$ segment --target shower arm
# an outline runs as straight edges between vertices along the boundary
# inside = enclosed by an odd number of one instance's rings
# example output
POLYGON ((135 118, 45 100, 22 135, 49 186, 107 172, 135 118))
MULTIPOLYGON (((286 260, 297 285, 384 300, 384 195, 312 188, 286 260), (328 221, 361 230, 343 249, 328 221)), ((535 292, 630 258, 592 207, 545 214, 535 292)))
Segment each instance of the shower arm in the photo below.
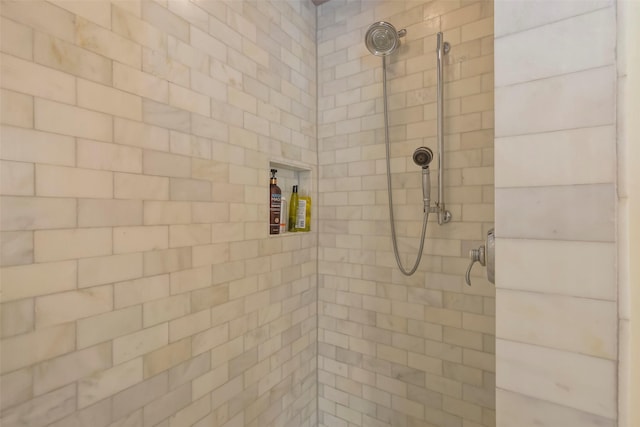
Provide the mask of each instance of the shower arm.
POLYGON ((437 133, 438 155, 438 191, 436 205, 434 208, 430 208, 430 211, 437 213, 438 223, 440 225, 450 222, 452 217, 451 212, 445 209, 443 176, 444 156, 444 145, 443 122, 444 111, 443 106, 443 56, 449 52, 450 48, 450 44, 443 41, 443 32, 437 32, 437 47, 436 51, 437 55, 437 133))

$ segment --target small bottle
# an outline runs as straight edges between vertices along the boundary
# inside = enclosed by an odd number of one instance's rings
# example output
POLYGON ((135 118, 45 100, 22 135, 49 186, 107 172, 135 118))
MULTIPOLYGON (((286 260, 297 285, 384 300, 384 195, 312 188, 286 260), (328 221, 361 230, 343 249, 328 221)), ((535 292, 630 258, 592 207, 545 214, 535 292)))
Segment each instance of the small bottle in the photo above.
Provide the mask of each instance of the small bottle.
POLYGON ((296 231, 310 231, 310 223, 309 225, 310 218, 310 214, 311 202, 310 197, 306 196, 299 196, 298 203, 298 207, 296 213, 296 231))
POLYGON ((270 190, 270 234, 275 235, 279 234, 280 230, 281 197, 281 189, 277 186, 276 169, 271 169, 270 190))
POLYGON ((291 233, 296 231, 296 218, 298 207, 298 200, 299 202, 298 193, 298 185, 293 185, 291 197, 289 202, 288 223, 288 229, 291 233))
POLYGON ((281 200, 280 218, 279 229, 279 234, 283 234, 286 233, 287 229, 287 219, 288 213, 287 206, 287 202, 286 198, 282 195, 281 200))

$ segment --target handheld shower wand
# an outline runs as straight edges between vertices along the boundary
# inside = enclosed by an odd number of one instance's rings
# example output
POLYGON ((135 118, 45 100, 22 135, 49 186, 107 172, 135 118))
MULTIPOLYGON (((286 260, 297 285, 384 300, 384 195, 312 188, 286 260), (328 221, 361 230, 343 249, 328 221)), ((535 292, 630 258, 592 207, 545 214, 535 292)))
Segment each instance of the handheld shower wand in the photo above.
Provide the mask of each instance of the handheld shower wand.
POLYGON ((423 205, 423 210, 425 213, 429 211, 430 207, 430 178, 429 165, 433 158, 433 153, 431 149, 427 147, 418 147, 413 154, 413 159, 416 164, 422 168, 422 181, 423 205))

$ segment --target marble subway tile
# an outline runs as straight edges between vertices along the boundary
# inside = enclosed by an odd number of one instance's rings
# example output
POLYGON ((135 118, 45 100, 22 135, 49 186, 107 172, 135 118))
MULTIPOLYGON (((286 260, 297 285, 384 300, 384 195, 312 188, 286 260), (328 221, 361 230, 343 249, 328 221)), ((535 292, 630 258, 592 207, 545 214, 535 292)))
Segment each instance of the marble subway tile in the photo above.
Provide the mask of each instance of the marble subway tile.
POLYGON ((0 419, 3 426, 18 427, 18 426, 27 425, 35 427, 43 427, 49 425, 52 421, 56 421, 74 412, 76 408, 76 389, 75 385, 70 385, 38 397, 5 411, 0 419))
POLYGON ((34 124, 34 117, 33 97, 25 94, 4 89, 0 89, 0 121, 2 124, 27 128, 33 128, 34 124))
POLYGON ((12 407, 29 400, 33 398, 33 374, 31 368, 25 368, 0 376, 0 394, 1 392, 3 397, 0 403, 3 413, 8 408, 12 407))
POLYGON ((40 97, 70 104, 75 103, 76 84, 74 78, 68 74, 5 54, 1 54, 2 65, 1 69, 3 77, 2 82, 3 88, 40 97))
POLYGON ((99 372, 78 382, 78 407, 83 408, 115 394, 141 381, 142 379, 142 358, 138 358, 130 361, 99 372))
POLYGON ((496 316, 510 320, 496 325, 496 336, 503 339, 516 340, 532 344, 613 360, 617 358, 617 341, 615 333, 617 326, 616 303, 611 301, 600 301, 591 299, 498 289, 496 296, 496 316))
POLYGON ((556 404, 544 399, 538 399, 505 390, 497 389, 496 394, 496 400, 500 411, 496 421, 496 427, 510 427, 516 424, 523 427, 554 426, 569 426, 576 425, 587 427, 614 427, 617 422, 613 419, 603 417, 556 404))
POLYGON ((35 301, 35 323, 37 328, 42 328, 74 321, 78 319, 84 318, 111 311, 113 308, 113 288, 110 286, 99 286, 76 291, 72 291, 45 296, 37 297, 35 301))
POLYGON ((569 240, 611 242, 615 235, 615 221, 614 208, 615 190, 612 184, 596 184, 592 185, 514 188, 496 188, 496 223, 502 224, 499 233, 500 237, 535 239, 569 240))
POLYGON ((6 197, 1 197, 0 212, 0 229, 7 231, 28 230, 62 228, 71 228, 76 226, 76 201, 72 199, 29 197, 6 197))
POLYGON ((105 228, 91 228, 88 229, 37 230, 34 234, 34 257, 36 262, 44 262, 68 260, 78 258, 86 258, 94 256, 109 255, 112 253, 112 236, 111 229, 105 228))
POLYGON ((554 403, 606 418, 616 418, 616 362, 608 360, 555 349, 498 339, 496 351, 497 376, 496 380, 498 388, 554 403))
POLYGON ((44 33, 36 32, 34 40, 34 59, 36 63, 62 71, 66 73, 104 84, 112 84, 112 61, 102 56, 76 46, 76 45, 44 33))
POLYGON ((1 24, 0 33, 2 38, 0 41, 1 51, 29 60, 33 58, 33 31, 28 27, 12 20, 3 17, 1 20, 1 24))
POLYGON ((614 8, 609 7, 525 31, 497 38, 495 44, 496 71, 494 84, 499 87, 609 65, 615 63, 615 27, 610 24, 616 21, 614 8), (554 49, 548 49, 551 44, 554 49))
POLYGON ((514 187, 532 187, 552 185, 570 185, 612 183, 615 179, 616 151, 612 148, 615 137, 615 130, 613 126, 602 126, 497 138, 495 139, 496 184, 497 188, 514 187))
POLYGON ((613 0, 593 0, 578 2, 561 2, 550 7, 545 7, 547 4, 542 0, 535 1, 522 4, 515 2, 508 2, 500 5, 500 7, 495 8, 495 21, 500 24, 495 26, 495 34, 497 38, 504 35, 521 31, 585 14, 596 10, 613 7, 613 0))
POLYGON ((107 86, 99 84, 83 79, 77 79, 77 105, 84 108, 132 120, 140 121, 142 118, 142 99, 138 96, 107 86))
POLYGON ((23 129, 16 127, 4 126, 0 130, 3 144, 2 149, 2 158, 8 160, 37 163, 42 164, 51 164, 67 166, 75 166, 75 139, 69 136, 51 134, 30 129, 23 129))
POLYGON ((142 225, 143 221, 143 203, 139 200, 96 199, 78 199, 78 227, 106 227, 129 226, 142 225))
POLYGON ((119 35, 97 25, 81 17, 77 16, 75 20, 75 43, 81 47, 96 53, 139 69, 142 64, 142 50, 141 46, 119 35))
POLYGON ((117 337, 125 335, 141 329, 142 327, 142 310, 140 306, 135 306, 127 308, 108 312, 83 319, 77 320, 77 346, 79 350, 103 342, 112 340, 117 337))
POLYGON ((608 66, 497 88, 495 92, 496 118, 495 126, 496 136, 500 137, 605 125, 611 125, 614 121, 615 103, 614 99, 615 71, 613 66, 608 66), (517 102, 523 99, 529 99, 527 103, 517 102))
POLYGON ((112 366, 111 347, 111 343, 106 343, 48 360, 35 366, 33 372, 33 387, 35 395, 40 395, 65 385, 71 384, 78 380, 96 373, 112 366))
POLYGON ((32 364, 44 361, 69 352, 73 351, 75 347, 75 335, 76 329, 74 323, 67 323, 49 328, 39 329, 29 333, 20 335, 3 340, 3 344, 0 350, 2 357, 0 370, 3 374, 9 372, 32 365, 32 364))
POLYGON ((78 261, 78 286, 82 288, 87 287, 123 281, 130 279, 134 279, 142 276, 143 264, 143 256, 139 252, 134 254, 116 255, 101 257, 87 258, 78 261))
POLYGON ((112 141, 113 137, 113 118, 105 114, 42 99, 36 97, 34 110, 35 124, 36 129, 42 131, 78 137, 108 142, 112 141))
POLYGON ((35 182, 34 165, 29 163, 5 161, 0 161, 0 194, 4 195, 21 196, 33 196, 35 192, 35 182))
POLYGON ((5 337, 17 335, 30 332, 34 329, 34 300, 31 298, 15 301, 2 303, 0 307, 0 312, 2 323, 0 326, 1 336, 5 337))
POLYGON ((603 242, 577 242, 557 240, 537 240, 500 238, 496 245, 496 267, 501 273, 496 278, 498 288, 555 294, 611 301, 615 301, 617 293, 615 282, 616 272, 616 253, 615 244, 603 242), (585 262, 585 260, 597 260, 597 262, 585 262), (546 268, 539 268, 542 264, 546 268))

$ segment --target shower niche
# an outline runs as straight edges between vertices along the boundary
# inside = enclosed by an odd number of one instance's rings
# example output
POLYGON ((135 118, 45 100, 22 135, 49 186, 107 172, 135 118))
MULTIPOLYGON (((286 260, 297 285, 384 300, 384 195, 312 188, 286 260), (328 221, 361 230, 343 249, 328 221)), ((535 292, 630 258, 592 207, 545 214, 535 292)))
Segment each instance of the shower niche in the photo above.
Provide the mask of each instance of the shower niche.
MULTIPOLYGON (((301 196, 312 196, 314 192, 312 185, 312 170, 307 166, 301 163, 293 162, 289 160, 275 159, 269 161, 267 172, 273 169, 277 169, 277 184, 280 189, 283 200, 286 200, 286 206, 285 217, 287 217, 292 190, 294 185, 298 187, 298 194, 301 196)), ((283 234, 270 234, 271 238, 283 235, 283 234)), ((291 234, 297 234, 293 232, 285 231, 284 235, 291 234)), ((312 206, 313 208, 313 199, 312 206)))

